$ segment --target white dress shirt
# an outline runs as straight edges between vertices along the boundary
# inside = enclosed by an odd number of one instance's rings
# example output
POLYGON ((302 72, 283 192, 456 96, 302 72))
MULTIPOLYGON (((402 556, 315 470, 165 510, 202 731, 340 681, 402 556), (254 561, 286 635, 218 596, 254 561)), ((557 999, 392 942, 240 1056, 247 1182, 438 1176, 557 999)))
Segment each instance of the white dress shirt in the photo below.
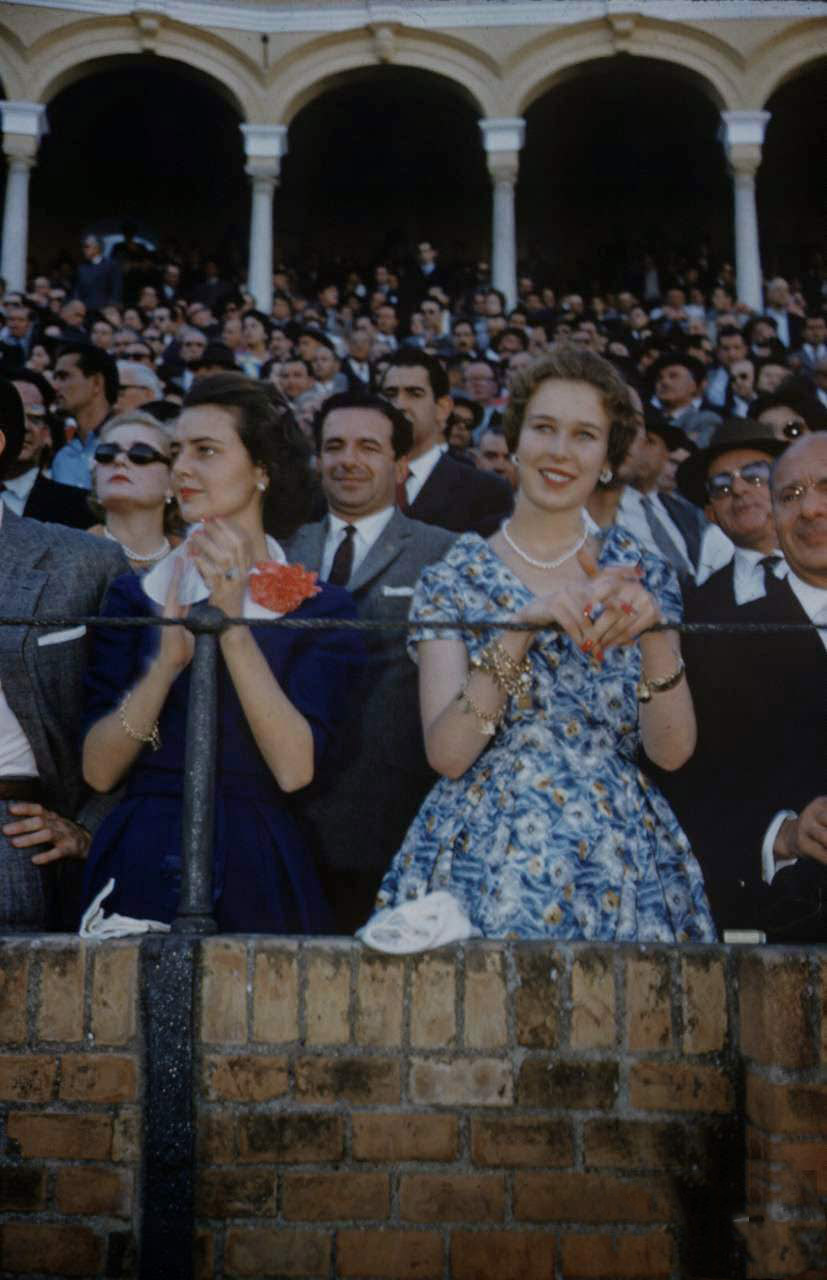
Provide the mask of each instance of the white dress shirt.
MULTIPOLYGON (((761 562, 765 557, 765 553, 750 549, 735 547, 733 559, 733 589, 736 605, 742 605, 763 598, 766 593, 766 586, 764 568, 761 562)), ((783 557, 773 569, 774 576, 779 579, 786 577, 788 572, 788 566, 783 557)), ((777 550, 772 553, 781 556, 781 552, 777 550)))
MULTIPOLYGON (((731 561, 734 548, 729 538, 715 524, 709 524, 703 532, 698 567, 692 574, 698 586, 714 572, 731 561)), ((643 495, 631 486, 626 486, 619 505, 616 520, 617 524, 626 529, 638 539, 647 551, 661 556, 660 550, 654 542, 642 504, 643 495)), ((685 540, 680 531, 671 519, 657 493, 653 492, 645 496, 652 499, 652 512, 686 561, 688 569, 693 571, 685 540)))
POLYGON ((353 560, 351 570, 351 578, 383 531, 394 513, 395 507, 391 506, 369 516, 347 520, 330 512, 328 516, 328 530, 325 541, 319 575, 322 580, 328 580, 335 555, 343 539, 343 532, 348 525, 353 525, 357 532, 353 536, 353 560))
POLYGON ((447 449, 447 445, 441 445, 437 444, 424 454, 414 460, 409 461, 406 485, 406 492, 409 505, 413 504, 434 469, 447 449))
MULTIPOLYGON (((19 721, 10 707, 0 684, 0 776, 15 777, 38 777, 38 768, 31 747, 19 721)), ((0 501, 0 531, 2 527, 4 503, 0 501)), ((0 554, 2 554, 2 545, 0 541, 0 554)))
POLYGON ((38 468, 34 466, 16 478, 6 480, 3 491, 0 495, 2 501, 14 514, 22 516, 25 506, 38 475, 38 468))

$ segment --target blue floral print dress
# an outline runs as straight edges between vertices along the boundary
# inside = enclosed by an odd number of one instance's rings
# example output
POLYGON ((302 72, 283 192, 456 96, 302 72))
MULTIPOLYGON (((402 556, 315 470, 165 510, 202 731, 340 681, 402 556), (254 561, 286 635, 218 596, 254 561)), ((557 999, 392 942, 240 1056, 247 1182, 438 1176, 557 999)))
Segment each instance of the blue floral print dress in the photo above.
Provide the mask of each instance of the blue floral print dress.
MULTIPOLYGON (((668 803, 638 767, 639 732, 636 687, 640 677, 639 645, 608 649, 602 666, 582 653, 567 636, 548 630, 538 634, 529 651, 533 678, 532 707, 521 708, 510 698, 504 720, 487 747, 460 779, 441 778, 426 798, 380 888, 376 907, 393 907, 436 890, 448 890, 464 904, 473 925, 486 937, 702 942, 716 939, 700 868, 668 803)), ((415 658, 417 641, 451 633, 428 629, 428 622, 463 617, 478 621, 508 617, 531 600, 531 593, 478 534, 461 535, 443 559, 425 569, 415 592, 411 617, 424 625, 411 633, 411 656, 415 658)), ((600 539, 599 565, 640 565, 643 583, 670 620, 681 620, 681 597, 673 570, 659 557, 646 553, 632 536, 614 526, 600 539)), ((491 635, 467 632, 463 637, 471 657, 485 647, 491 635)))

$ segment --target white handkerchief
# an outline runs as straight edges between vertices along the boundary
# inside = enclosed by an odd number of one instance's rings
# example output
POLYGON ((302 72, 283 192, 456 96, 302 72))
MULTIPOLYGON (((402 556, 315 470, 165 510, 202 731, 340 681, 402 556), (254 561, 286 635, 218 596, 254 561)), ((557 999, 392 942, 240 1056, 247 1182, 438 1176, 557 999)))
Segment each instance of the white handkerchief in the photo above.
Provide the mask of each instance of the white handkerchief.
POLYGON ((37 642, 38 646, 43 647, 50 645, 58 644, 81 638, 86 635, 86 629, 85 624, 68 629, 44 634, 38 637, 37 642))
POLYGON ((412 597, 414 593, 414 588, 405 586, 395 587, 384 585, 382 588, 382 594, 387 597, 412 597))
POLYGON ((153 932, 170 932, 170 927, 167 923, 151 920, 143 920, 120 915, 116 913, 106 916, 103 911, 102 903, 110 895, 115 885, 115 879, 111 878, 83 914, 79 932, 81 937, 97 939, 124 937, 153 932))
POLYGON ((373 949, 393 954, 408 954, 432 949, 455 942, 481 936, 480 931, 473 926, 462 903, 448 891, 437 891, 405 903, 401 907, 384 909, 376 913, 355 935, 373 949))

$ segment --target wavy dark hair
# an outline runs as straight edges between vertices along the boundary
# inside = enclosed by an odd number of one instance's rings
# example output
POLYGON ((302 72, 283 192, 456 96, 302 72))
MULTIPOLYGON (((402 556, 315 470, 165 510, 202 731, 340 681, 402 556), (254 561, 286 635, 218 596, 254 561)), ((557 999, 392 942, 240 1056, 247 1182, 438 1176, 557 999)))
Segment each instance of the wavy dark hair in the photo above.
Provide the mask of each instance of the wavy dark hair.
POLYGON ((262 516, 266 532, 279 539, 288 538, 309 516, 314 489, 310 461, 311 453, 309 445, 278 390, 270 384, 249 378, 239 373, 226 372, 204 376, 195 381, 183 401, 182 412, 194 407, 213 406, 229 411, 234 417, 239 436, 253 463, 265 469, 269 479, 269 486, 264 496, 262 516))
POLYGON ((634 412, 628 393, 628 385, 610 362, 589 350, 566 344, 556 344, 551 351, 539 357, 517 373, 511 381, 509 402, 504 415, 504 431, 511 452, 516 450, 528 403, 536 390, 546 381, 561 380, 584 383, 597 390, 609 420, 608 463, 614 471, 622 463, 635 436, 634 412))

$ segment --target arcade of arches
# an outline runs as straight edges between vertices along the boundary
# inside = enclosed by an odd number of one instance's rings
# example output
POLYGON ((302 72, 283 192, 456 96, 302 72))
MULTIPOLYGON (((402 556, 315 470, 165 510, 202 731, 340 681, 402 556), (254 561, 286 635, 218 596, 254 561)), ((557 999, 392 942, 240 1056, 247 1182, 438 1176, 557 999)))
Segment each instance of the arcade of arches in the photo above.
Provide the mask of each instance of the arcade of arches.
POLYGON ((491 257, 493 283, 514 299, 518 257, 546 263, 557 278, 609 279, 623 254, 709 239, 722 257, 734 252, 740 298, 754 308, 761 305, 762 268, 783 266, 783 255, 821 248, 825 210, 819 174, 827 133, 827 0, 639 0, 627 6, 617 0, 535 0, 529 5, 497 0, 458 5, 442 0, 411 6, 344 0, 336 5, 245 0, 215 9, 222 26, 194 25, 186 0, 165 0, 164 6, 122 5, 109 17, 91 0, 4 4, 0 18, 0 103, 6 171, 1 270, 10 288, 24 287, 27 259, 72 247, 93 222, 108 217, 145 223, 165 240, 199 238, 239 262, 247 251, 249 288, 262 308, 270 309, 274 257, 388 257, 423 237, 451 252, 491 257))

